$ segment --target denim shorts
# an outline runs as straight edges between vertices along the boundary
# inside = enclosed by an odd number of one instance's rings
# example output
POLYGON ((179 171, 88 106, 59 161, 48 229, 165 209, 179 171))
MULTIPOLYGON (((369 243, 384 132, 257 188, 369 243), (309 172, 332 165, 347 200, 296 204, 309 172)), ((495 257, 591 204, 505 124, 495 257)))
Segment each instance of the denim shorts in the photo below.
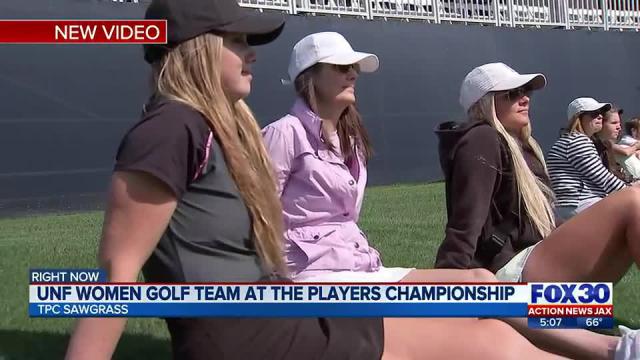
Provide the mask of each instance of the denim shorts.
POLYGON ((555 213, 556 219, 560 220, 564 222, 568 220, 577 214, 576 207, 577 206, 559 206, 555 208, 555 213))

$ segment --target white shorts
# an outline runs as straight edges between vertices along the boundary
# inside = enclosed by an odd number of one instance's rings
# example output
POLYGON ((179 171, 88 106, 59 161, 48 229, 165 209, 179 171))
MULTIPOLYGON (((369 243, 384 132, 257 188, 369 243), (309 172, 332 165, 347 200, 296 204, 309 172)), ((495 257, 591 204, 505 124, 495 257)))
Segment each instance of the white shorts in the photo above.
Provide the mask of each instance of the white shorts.
POLYGON ((587 199, 585 200, 581 200, 578 204, 577 208, 576 209, 576 213, 579 213, 585 210, 601 200, 602 200, 602 198, 596 197, 594 198, 587 199))
POLYGON ((325 271, 305 271, 293 277, 293 282, 322 282, 339 283, 343 282, 348 283, 352 282, 357 283, 375 283, 398 282, 408 275, 415 268, 407 268, 395 267, 393 268, 382 267, 377 271, 368 272, 360 271, 333 271, 329 272, 325 271))
POLYGON ((533 250, 540 242, 536 243, 536 244, 526 248, 517 254, 506 264, 500 269, 495 274, 498 280, 502 282, 522 282, 522 274, 525 264, 533 250))

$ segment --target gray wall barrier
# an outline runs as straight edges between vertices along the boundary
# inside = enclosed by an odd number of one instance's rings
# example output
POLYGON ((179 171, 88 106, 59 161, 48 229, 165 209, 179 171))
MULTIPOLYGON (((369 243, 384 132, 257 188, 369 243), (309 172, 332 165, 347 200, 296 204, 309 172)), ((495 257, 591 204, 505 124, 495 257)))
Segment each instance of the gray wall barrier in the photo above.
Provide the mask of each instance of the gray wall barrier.
MULTIPOLYGON (((625 117, 640 114, 638 99, 639 85, 640 36, 636 33, 554 29, 523 29, 375 20, 371 21, 327 16, 289 16, 283 35, 273 44, 259 48, 252 94, 248 100, 263 125, 280 117, 289 109, 294 96, 292 87, 281 85, 280 78, 285 77, 291 46, 303 36, 316 31, 337 31, 345 35, 356 49, 377 53, 381 60, 380 72, 361 75, 357 88, 359 106, 374 143, 375 155, 370 164, 370 185, 432 181, 442 179, 433 129, 440 121, 461 120, 465 117, 457 102, 459 85, 465 74, 475 66, 492 61, 504 61, 522 72, 544 72, 550 82, 545 90, 534 94, 531 113, 535 136, 547 150, 565 122, 566 105, 575 97, 590 96, 620 104, 626 111, 625 117)), ((103 199, 117 146, 123 134, 137 119, 148 92, 148 70, 138 45, 1 45, 0 50, 0 214, 14 214, 26 211, 97 208, 103 199)), ((0 5, 2 18, 141 18, 145 9, 141 5, 79 0, 4 0, 0 5)))

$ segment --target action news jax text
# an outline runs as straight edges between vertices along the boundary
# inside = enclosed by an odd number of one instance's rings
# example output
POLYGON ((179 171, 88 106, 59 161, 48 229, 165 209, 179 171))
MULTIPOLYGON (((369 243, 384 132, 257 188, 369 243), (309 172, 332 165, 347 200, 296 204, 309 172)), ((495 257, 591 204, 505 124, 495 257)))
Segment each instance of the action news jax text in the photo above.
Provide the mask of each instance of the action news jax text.
POLYGON ((613 328, 612 283, 484 283, 480 284, 434 283, 385 283, 373 284, 321 283, 192 283, 170 284, 134 283, 107 283, 105 273, 95 269, 35 269, 30 271, 29 300, 29 313, 31 317, 200 317, 222 316, 227 317, 502 317, 526 317, 531 328, 613 328))

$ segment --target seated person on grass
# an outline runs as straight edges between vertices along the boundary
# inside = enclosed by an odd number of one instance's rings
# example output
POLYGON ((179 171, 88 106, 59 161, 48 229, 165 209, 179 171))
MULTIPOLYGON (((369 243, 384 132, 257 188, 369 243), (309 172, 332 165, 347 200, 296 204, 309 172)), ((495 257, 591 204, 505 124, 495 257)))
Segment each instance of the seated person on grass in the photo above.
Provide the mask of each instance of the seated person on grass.
MULTIPOLYGON (((546 86, 546 78, 541 74, 520 74, 503 63, 493 63, 474 68, 466 77, 461 85, 460 102, 470 119, 464 124, 442 123, 437 131, 440 141, 440 156, 446 180, 447 221, 445 235, 436 257, 436 268, 470 269, 487 268, 501 281, 545 282, 569 281, 604 281, 617 282, 633 264, 640 263, 640 187, 631 187, 604 199, 560 226, 556 227, 549 181, 543 156, 539 146, 532 137, 529 113, 532 92, 546 86)), ((603 350, 607 341, 599 335, 584 330, 562 334, 566 341, 564 345, 590 349, 593 353, 582 353, 581 357, 590 357, 603 350)))

